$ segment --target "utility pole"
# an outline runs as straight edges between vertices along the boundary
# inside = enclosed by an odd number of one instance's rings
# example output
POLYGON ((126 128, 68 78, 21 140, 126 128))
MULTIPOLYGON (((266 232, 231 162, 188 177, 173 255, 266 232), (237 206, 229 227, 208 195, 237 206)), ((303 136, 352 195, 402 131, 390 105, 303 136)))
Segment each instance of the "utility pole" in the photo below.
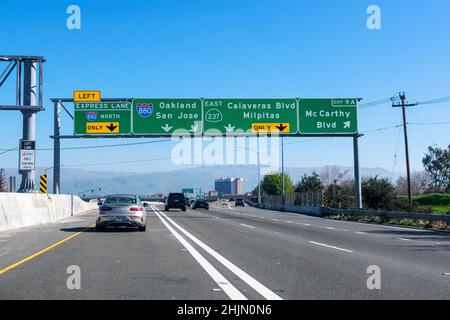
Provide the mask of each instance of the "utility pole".
POLYGON ((401 107, 402 109, 403 127, 404 131, 405 153, 406 162, 407 180, 408 202, 410 212, 411 211, 413 206, 412 199, 411 183, 410 172, 409 149, 407 130, 406 111, 406 107, 411 107, 417 105, 415 104, 410 104, 406 103, 406 97, 405 92, 403 92, 399 94, 399 95, 401 102, 400 104, 393 103, 393 107, 401 107))

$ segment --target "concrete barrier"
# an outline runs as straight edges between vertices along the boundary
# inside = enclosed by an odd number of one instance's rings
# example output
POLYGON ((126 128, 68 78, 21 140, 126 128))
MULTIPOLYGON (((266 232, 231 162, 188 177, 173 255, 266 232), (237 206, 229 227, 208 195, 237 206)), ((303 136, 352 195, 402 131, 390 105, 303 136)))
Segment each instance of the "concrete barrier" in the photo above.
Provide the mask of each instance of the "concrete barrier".
POLYGON ((29 194, 9 193, 0 193, 0 231, 55 222, 70 216, 80 214, 89 210, 94 210, 97 206, 96 202, 90 203, 82 201, 78 196, 66 195, 29 194))
POLYGON ((283 211, 292 213, 296 213, 321 217, 322 216, 321 209, 320 207, 293 206, 283 206, 279 204, 267 204, 261 203, 263 204, 259 205, 255 202, 250 200, 246 200, 247 204, 251 206, 256 207, 263 209, 278 211, 283 211))

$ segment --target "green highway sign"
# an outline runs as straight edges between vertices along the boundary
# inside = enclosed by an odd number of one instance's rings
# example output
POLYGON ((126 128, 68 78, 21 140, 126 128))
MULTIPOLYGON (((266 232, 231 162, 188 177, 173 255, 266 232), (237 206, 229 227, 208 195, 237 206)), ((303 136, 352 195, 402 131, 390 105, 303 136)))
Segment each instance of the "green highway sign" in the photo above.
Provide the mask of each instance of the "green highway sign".
POLYGON ((300 134, 355 134, 358 132, 357 117, 357 108, 358 100, 354 98, 349 98, 345 99, 299 99, 299 130, 300 134))
POLYGON ((122 135, 129 135, 131 132, 131 103, 127 102, 115 101, 117 102, 84 102, 74 103, 74 135, 97 135, 101 134, 122 135))
POLYGON ((182 191, 182 193, 187 194, 192 194, 194 193, 194 189, 192 188, 183 188, 182 191))
POLYGON ((133 99, 132 103, 123 101, 107 102, 80 102, 74 103, 74 135, 111 135, 186 136, 190 135, 197 136, 203 135, 208 136, 228 135, 235 136, 255 136, 261 134, 277 134, 297 136, 302 135, 352 135, 358 133, 357 112, 358 99, 353 98, 333 99, 216 99, 133 99))
POLYGON ((254 135, 263 133, 266 134, 295 134, 298 132, 297 109, 297 103, 296 99, 205 99, 203 102, 204 135, 228 134, 233 135, 254 135))
POLYGON ((171 135, 175 133, 198 135, 202 134, 202 103, 200 99, 133 99, 133 133, 137 135, 171 135))

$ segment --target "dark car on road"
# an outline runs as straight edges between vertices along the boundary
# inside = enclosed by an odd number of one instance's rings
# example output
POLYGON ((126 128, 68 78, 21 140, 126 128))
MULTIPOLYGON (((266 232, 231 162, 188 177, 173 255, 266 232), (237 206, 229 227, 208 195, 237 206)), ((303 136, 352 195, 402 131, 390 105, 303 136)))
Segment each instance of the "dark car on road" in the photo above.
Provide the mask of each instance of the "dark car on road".
POLYGON ((195 200, 192 205, 192 209, 205 208, 203 209, 209 210, 209 204, 207 200, 199 199, 200 200, 195 200))
POLYGON ((181 209, 182 211, 186 211, 186 201, 185 197, 183 193, 170 193, 167 198, 165 204, 165 211, 169 211, 171 209, 181 209))
POLYGON ((245 203, 243 199, 236 199, 235 203, 235 207, 236 207, 240 206, 245 207, 245 203))

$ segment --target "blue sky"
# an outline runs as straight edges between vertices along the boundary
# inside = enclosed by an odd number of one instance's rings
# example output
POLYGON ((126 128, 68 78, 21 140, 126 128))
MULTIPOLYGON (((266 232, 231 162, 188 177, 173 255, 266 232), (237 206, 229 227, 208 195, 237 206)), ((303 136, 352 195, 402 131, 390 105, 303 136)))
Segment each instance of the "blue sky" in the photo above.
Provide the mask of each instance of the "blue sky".
MULTIPOLYGON (((363 103, 386 98, 401 90, 406 91, 410 101, 421 101, 450 95, 450 18, 450 2, 446 0, 422 1, 387 1, 375 0, 267 1, 206 0, 190 1, 57 1, 45 0, 36 5, 36 1, 2 1, 0 5, 0 54, 45 55, 45 111, 38 115, 38 148, 52 148, 53 117, 51 97, 70 97, 75 89, 101 89, 103 97, 301 97, 310 98, 343 97, 363 97, 363 103), (366 26, 366 8, 372 4, 380 5, 382 14, 382 30, 368 30, 366 26), (66 9, 71 3, 81 7, 81 30, 66 29, 66 9)), ((306 138, 286 139, 285 166, 352 165, 352 140, 343 138, 309 142, 306 138)), ((162 158, 169 157, 174 142, 146 145, 73 151, 63 150, 62 165, 86 164, 100 162, 162 158)), ((360 162, 363 167, 383 167, 392 171, 395 151, 398 150, 398 162, 394 171, 404 171, 403 141, 398 129, 368 133, 360 140, 360 162)), ((414 170, 421 170, 421 159, 428 145, 435 144, 445 148, 450 142, 450 124, 425 126, 411 125, 410 130, 411 165, 414 170)), ((394 126, 401 123, 401 111, 387 104, 361 110, 359 114, 359 131, 394 126)), ((7 111, 0 114, 0 150, 16 147, 20 138, 22 124, 20 112, 7 111)), ((408 110, 408 122, 450 122, 450 103, 418 106, 408 110)), ((100 170, 154 171, 179 169, 169 159, 130 164, 120 164, 82 168, 100 170)), ((138 142, 134 140, 84 140, 63 142, 63 147, 103 145, 114 143, 138 142)), ((14 84, 10 81, 0 89, 0 102, 6 104, 13 102, 14 84)), ((0 154, 0 167, 17 168, 17 152, 0 154)), ((37 166, 52 166, 52 151, 39 151, 37 166)), ((70 134, 73 128, 70 118, 63 117, 64 134, 70 134)))

